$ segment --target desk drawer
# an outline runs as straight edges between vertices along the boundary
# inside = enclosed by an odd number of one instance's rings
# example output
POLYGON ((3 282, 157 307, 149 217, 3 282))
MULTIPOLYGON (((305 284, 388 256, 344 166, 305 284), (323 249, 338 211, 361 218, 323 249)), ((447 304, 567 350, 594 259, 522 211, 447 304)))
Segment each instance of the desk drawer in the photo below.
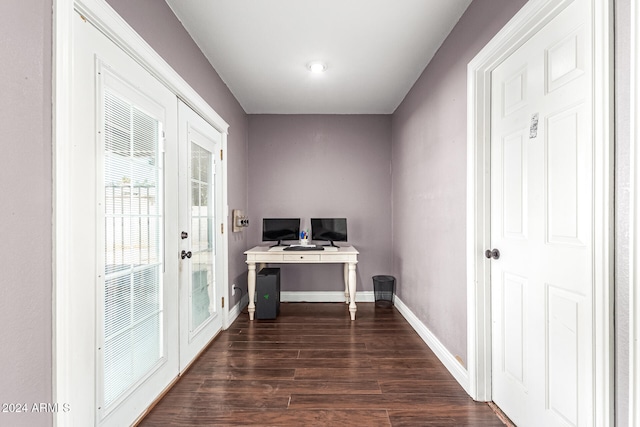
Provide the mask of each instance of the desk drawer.
POLYGON ((285 254, 284 257, 284 261, 320 261, 320 254, 285 254))
POLYGON ((274 263, 278 262, 282 262, 283 258, 283 254, 281 253, 263 253, 258 256, 254 256, 250 255, 247 257, 248 261, 253 261, 259 263, 265 263, 274 262, 274 263))
POLYGON ((320 256, 322 256, 322 260, 323 262, 332 263, 353 262, 357 262, 357 257, 356 255, 344 254, 338 254, 332 253, 334 254, 324 254, 320 256))

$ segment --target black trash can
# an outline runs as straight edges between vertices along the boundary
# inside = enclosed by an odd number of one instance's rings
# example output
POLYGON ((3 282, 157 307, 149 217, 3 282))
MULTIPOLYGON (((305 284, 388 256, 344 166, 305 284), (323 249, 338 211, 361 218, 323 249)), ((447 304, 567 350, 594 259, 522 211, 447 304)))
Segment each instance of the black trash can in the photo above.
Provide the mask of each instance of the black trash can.
POLYGON ((377 275, 373 277, 374 292, 375 300, 375 305, 378 307, 388 308, 393 306, 393 300, 395 292, 395 277, 386 275, 377 275))

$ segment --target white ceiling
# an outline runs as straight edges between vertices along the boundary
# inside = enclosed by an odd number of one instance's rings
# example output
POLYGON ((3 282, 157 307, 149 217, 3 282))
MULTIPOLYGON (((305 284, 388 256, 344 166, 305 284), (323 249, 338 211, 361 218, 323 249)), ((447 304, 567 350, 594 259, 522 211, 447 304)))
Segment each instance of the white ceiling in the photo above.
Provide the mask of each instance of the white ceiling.
POLYGON ((165 0, 248 114, 300 114, 391 114, 397 108, 469 4, 472 0, 165 0), (307 65, 312 60, 323 60, 328 66, 327 72, 318 75, 308 72, 307 65))

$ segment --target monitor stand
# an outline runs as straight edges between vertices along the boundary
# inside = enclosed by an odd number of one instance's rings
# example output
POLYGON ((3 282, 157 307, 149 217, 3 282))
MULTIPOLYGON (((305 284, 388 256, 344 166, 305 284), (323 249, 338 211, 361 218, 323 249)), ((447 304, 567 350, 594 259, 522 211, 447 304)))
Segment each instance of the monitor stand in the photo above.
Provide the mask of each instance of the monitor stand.
POLYGON ((288 246, 286 245, 282 245, 281 240, 277 240, 279 241, 275 244, 268 247, 271 248, 281 246, 288 246))

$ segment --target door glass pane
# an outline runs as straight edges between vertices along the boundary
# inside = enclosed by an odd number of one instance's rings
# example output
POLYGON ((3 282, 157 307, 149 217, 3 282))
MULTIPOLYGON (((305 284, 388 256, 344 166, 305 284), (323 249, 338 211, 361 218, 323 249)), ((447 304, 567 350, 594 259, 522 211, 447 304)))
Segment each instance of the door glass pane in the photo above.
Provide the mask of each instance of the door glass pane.
POLYGON ((161 300, 162 288, 161 273, 162 269, 161 248, 162 236, 161 177, 159 141, 160 122, 129 102, 122 96, 105 87, 104 100, 104 222, 105 260, 103 322, 104 328, 100 335, 104 358, 102 366, 103 385, 102 396, 103 404, 107 406, 132 388, 162 358, 162 309, 161 300))
POLYGON ((212 193, 213 185, 213 157, 211 152, 195 143, 191 143, 191 199, 192 251, 193 255, 191 260, 192 270, 191 301, 190 331, 193 331, 205 322, 215 311, 214 297, 214 253, 213 214, 214 210, 212 193))

